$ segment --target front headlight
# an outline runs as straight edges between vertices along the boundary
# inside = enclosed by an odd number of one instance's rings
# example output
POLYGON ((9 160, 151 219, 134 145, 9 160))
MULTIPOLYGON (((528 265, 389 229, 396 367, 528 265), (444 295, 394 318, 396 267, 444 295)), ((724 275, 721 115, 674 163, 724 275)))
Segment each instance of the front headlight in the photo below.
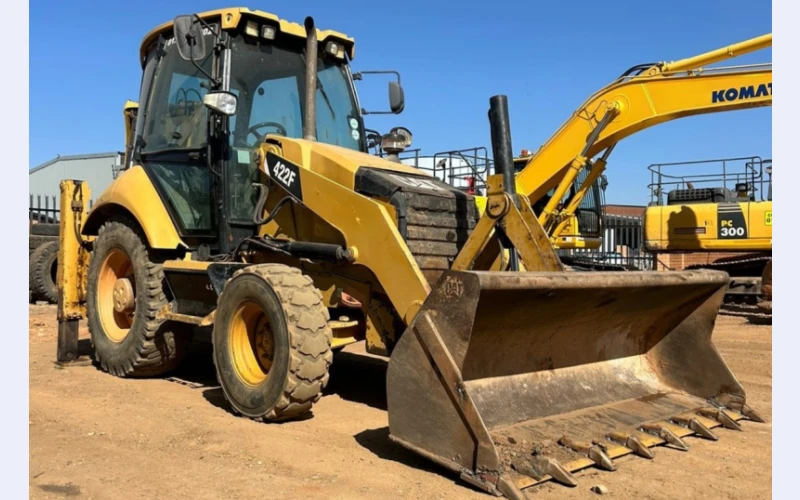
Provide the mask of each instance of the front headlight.
POLYGON ((237 105, 237 96, 231 92, 221 91, 207 93, 203 98, 203 103, 210 109, 226 116, 231 116, 236 113, 237 105))

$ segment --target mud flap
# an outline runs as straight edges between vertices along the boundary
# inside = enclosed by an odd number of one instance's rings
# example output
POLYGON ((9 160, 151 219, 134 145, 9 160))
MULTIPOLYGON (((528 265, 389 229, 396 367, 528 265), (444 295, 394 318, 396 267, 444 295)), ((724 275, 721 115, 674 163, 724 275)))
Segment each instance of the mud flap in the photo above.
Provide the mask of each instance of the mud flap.
POLYGON ((522 495, 521 489, 551 479, 570 485, 578 484, 571 473, 591 465, 614 471, 614 458, 629 454, 652 458, 651 447, 661 445, 679 446, 688 435, 716 438, 710 429, 721 426, 733 429, 739 419, 761 420, 745 403, 745 392, 710 340, 714 323, 728 283, 728 274, 719 271, 567 273, 448 272, 443 274, 392 353, 387 376, 387 389, 390 435, 394 441, 458 473, 464 479, 490 493, 514 498, 522 495))

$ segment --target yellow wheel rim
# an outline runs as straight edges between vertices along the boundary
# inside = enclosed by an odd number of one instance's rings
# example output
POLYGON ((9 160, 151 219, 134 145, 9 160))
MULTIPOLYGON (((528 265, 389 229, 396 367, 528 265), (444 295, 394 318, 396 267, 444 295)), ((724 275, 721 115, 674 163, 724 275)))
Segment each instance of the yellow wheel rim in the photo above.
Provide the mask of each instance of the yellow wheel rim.
POLYGON ((241 304, 237 309, 232 318, 229 334, 230 338, 229 345, 233 367, 239 379, 248 385, 253 386, 260 384, 267 378, 274 359, 274 347, 273 336, 268 317, 264 310, 256 303, 248 301, 241 304))
MULTIPOLYGON (((129 332, 134 320, 135 308, 130 306, 123 309, 115 308, 115 286, 119 290, 119 280, 130 280, 130 289, 135 291, 135 285, 133 277, 133 265, 125 252, 119 249, 114 249, 107 255, 100 268, 97 290, 97 303, 101 322, 105 335, 114 342, 119 343, 125 339, 129 332)), ((132 306, 136 300, 129 300, 132 306)), ((117 306, 120 300, 116 300, 117 306)))

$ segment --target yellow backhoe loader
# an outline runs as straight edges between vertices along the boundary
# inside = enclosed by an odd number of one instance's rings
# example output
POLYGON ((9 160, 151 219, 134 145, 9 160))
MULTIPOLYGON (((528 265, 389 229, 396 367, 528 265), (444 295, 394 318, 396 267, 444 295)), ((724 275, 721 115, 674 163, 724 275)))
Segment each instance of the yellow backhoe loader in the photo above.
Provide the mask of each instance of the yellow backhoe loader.
MULTIPOLYGON (((463 480, 492 494, 523 499, 523 489, 551 480, 574 486, 574 471, 593 466, 614 470, 616 458, 632 454, 651 459, 656 445, 688 449, 687 435, 717 440, 714 428, 741 429, 741 419, 762 420, 748 405, 742 387, 712 344, 711 335, 728 276, 718 271, 566 273, 550 239, 579 201, 580 191, 558 213, 555 208, 588 158, 603 151, 583 184, 592 185, 613 144, 626 133, 678 116, 739 107, 763 98, 758 94, 741 101, 726 90, 770 84, 771 72, 675 74, 697 65, 650 65, 639 75, 627 75, 593 98, 545 148, 515 178, 506 97, 489 99, 494 171, 487 179, 486 210, 478 211, 473 197, 416 169, 367 154, 362 117, 349 68, 354 41, 341 33, 316 29, 310 16, 301 26, 260 11, 232 8, 177 18, 146 35, 141 48, 143 75, 132 145, 123 171, 87 212, 89 186, 79 181, 63 181, 59 275, 59 361, 76 358, 78 319, 87 318, 97 363, 111 374, 128 377, 158 376, 176 367, 187 350, 193 326, 211 326, 217 378, 234 412, 261 421, 285 420, 305 414, 321 396, 335 349, 363 340, 369 353, 390 356, 386 385, 390 438, 458 474, 463 480), (692 92, 677 105, 673 79, 692 92), (531 206, 555 187, 537 218, 531 206)), ((390 109, 403 110, 402 88, 390 83, 390 109)))

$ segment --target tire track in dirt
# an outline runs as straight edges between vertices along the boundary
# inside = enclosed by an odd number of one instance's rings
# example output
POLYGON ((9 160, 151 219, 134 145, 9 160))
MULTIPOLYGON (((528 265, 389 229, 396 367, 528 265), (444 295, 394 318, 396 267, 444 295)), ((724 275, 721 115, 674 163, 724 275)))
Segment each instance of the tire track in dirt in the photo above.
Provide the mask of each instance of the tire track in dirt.
MULTIPOLYGON (((264 424, 231 416, 216 385, 208 351, 198 347, 192 354, 192 368, 181 372, 180 378, 205 385, 197 389, 164 380, 122 380, 103 373, 90 366, 56 369, 52 363, 55 351, 55 307, 31 305, 29 325, 30 353, 30 497, 34 499, 68 498, 117 499, 187 498, 198 499, 243 498, 247 497, 364 499, 373 498, 465 498, 484 499, 492 498, 465 486, 451 473, 389 442, 385 407, 385 362, 351 353, 338 353, 332 366, 331 383, 310 419, 282 424, 264 424)), ((618 472, 605 472, 593 469, 578 473, 579 486, 572 489, 549 483, 528 491, 532 499, 595 498, 588 488, 599 483, 606 485, 615 499, 729 498, 750 500, 771 498, 771 424, 743 423, 744 432, 717 429, 718 443, 690 437, 691 450, 685 453, 658 447, 654 461, 631 457, 620 458, 618 472)), ((771 327, 749 325, 744 318, 719 317, 714 334, 716 344, 747 391, 751 405, 771 420, 771 327)))

